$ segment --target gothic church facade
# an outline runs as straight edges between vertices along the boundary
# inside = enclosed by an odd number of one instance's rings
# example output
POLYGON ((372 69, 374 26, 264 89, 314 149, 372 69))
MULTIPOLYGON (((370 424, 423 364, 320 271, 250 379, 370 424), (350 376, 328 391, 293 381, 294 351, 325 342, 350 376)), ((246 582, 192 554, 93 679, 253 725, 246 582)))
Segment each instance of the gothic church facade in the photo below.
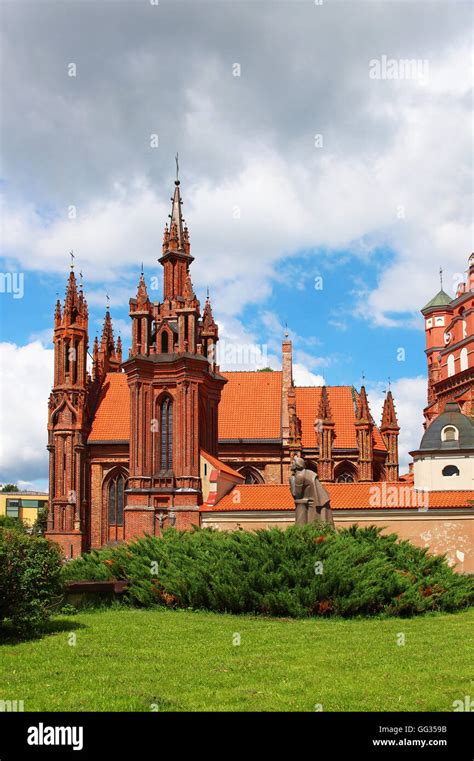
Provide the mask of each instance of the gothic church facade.
POLYGON ((181 213, 180 183, 176 179, 169 225, 165 229, 160 263, 163 268, 163 301, 151 301, 142 271, 135 297, 130 299, 132 338, 128 357, 122 357, 121 339, 114 340, 111 316, 107 308, 101 339, 93 341, 91 374, 87 369, 88 344, 88 309, 83 289, 71 268, 63 306, 57 301, 54 319, 54 382, 49 401, 48 432, 50 503, 47 534, 61 545, 66 557, 146 533, 158 534, 170 524, 182 530, 201 523, 203 509, 216 506, 235 485, 287 485, 291 458, 300 454, 328 485, 398 483, 398 425, 392 393, 387 392, 380 428, 373 421, 365 388, 358 390, 350 386, 296 387, 293 381, 291 340, 283 338, 281 371, 221 372, 217 362, 218 329, 208 297, 202 310, 192 286, 189 233, 181 213))

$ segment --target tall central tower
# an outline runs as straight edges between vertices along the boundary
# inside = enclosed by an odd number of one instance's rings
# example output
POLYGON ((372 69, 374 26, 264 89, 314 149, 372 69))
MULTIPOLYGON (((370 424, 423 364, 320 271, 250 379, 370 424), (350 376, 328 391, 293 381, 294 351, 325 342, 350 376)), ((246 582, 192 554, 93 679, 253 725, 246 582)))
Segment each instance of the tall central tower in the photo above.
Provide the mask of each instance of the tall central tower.
POLYGON ((180 181, 176 179, 169 225, 165 227, 162 251, 159 261, 163 267, 163 301, 154 303, 150 300, 143 272, 140 277, 136 297, 130 300, 130 316, 132 320, 132 343, 128 360, 123 364, 130 391, 130 466, 125 513, 125 539, 144 533, 157 533, 162 526, 173 525, 181 529, 199 523, 199 506, 202 501, 200 470, 200 448, 217 457, 218 433, 218 407, 223 386, 226 381, 220 374, 216 362, 217 329, 208 297, 202 314, 191 281, 190 268, 193 258, 190 254, 189 234, 181 213, 180 181))

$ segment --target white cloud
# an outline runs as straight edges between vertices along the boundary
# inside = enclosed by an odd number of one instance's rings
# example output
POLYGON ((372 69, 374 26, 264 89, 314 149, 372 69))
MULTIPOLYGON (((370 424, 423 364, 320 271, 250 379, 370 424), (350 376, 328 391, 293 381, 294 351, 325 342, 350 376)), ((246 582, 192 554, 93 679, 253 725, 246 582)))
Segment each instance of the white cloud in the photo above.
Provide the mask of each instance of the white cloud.
POLYGON ((321 386, 325 385, 325 380, 323 376, 314 374, 305 366, 299 363, 293 363, 293 378, 296 386, 321 386))
POLYGON ((0 343, 0 350, 2 357, 0 368, 0 398, 2 427, 3 431, 0 446, 0 478, 1 482, 32 481, 47 477, 48 472, 47 437, 47 405, 53 377, 53 350, 47 349, 37 340, 24 346, 18 346, 12 343, 0 343))
MULTIPOLYGON (((322 55, 341 22, 337 8, 323 10, 331 22, 324 36, 321 29, 312 30, 321 45, 318 74, 308 74, 307 85, 319 105, 317 114, 307 107, 306 89, 293 87, 296 74, 305 70, 306 37, 299 47, 285 48, 285 57, 275 62, 285 98, 269 75, 263 51, 252 63, 252 76, 235 82, 225 67, 229 64, 216 36, 215 48, 207 49, 186 85, 163 94, 181 114, 176 140, 186 145, 189 179, 183 182, 185 216, 190 226, 196 287, 210 286, 218 315, 236 317, 246 305, 262 303, 270 293, 277 263, 303 250, 348 248, 354 257, 370 258, 378 245, 394 249, 393 259, 378 273, 374 291, 354 293, 355 313, 381 325, 414 324, 404 313, 416 311, 438 290, 437 269, 443 263, 448 284, 463 269, 471 247, 471 177, 465 157, 470 154, 470 42, 461 22, 445 21, 446 38, 440 44, 438 28, 423 26, 425 36, 420 39, 411 14, 424 13, 421 8, 393 21, 390 8, 366 20, 365 34, 338 59, 322 55), (430 82, 417 88, 411 82, 371 81, 366 68, 381 30, 396 49, 399 31, 401 39, 411 34, 430 62, 430 82), (250 123, 246 130, 234 114, 240 103, 250 123), (316 149, 312 141, 317 127, 324 133, 324 147, 316 149), (289 119, 289 91, 301 120, 289 119), (271 124, 261 123, 263 103, 267 104, 271 124), (353 104, 354 118, 347 120, 348 104, 353 104), (393 27, 393 40, 386 36, 389 21, 393 27)), ((157 271, 162 228, 169 211, 170 178, 156 182, 153 171, 155 155, 137 145, 137 131, 121 133, 127 168, 119 172, 110 168, 120 138, 114 134, 104 144, 96 120, 98 94, 88 82, 83 121, 74 125, 76 166, 73 196, 77 195, 77 220, 68 220, 69 192, 55 199, 56 187, 42 165, 43 194, 33 205, 28 187, 21 194, 5 183, 3 242, 5 253, 24 268, 63 272, 68 251, 73 247, 85 275, 91 303, 103 303, 102 282, 107 285, 116 304, 126 303, 130 291, 120 280, 124 272, 144 262, 148 272, 157 271), (92 179, 85 178, 78 164, 91 150, 96 157, 92 179), (47 215, 38 208, 54 207, 47 215)), ((146 45, 147 29, 144 24, 142 44, 130 37, 124 60, 130 69, 117 68, 118 79, 106 105, 116 116, 124 80, 151 76, 160 53, 146 45)), ((59 118, 24 140, 57 140, 56 152, 45 161, 52 177, 71 156, 62 147, 59 118)), ((54 77, 35 92, 35 112, 46 110, 59 83, 54 77)), ((279 7, 272 17, 272 28, 277 37, 297 22, 279 7)), ((246 7, 243 18, 234 19, 236 36, 250 16, 254 21, 250 31, 256 34, 265 16, 246 7)), ((24 162, 24 152, 12 150, 11 178, 24 162)), ((68 89, 65 100, 57 99, 60 110, 71 100, 80 108, 68 89)), ((62 48, 62 39, 53 37, 52 55, 62 48)), ((361 19, 354 13, 349 28, 357 29, 361 19)), ((10 124, 7 145, 18 139, 10 124)), ((200 25, 192 44, 199 46, 200 25)), ((172 70, 175 77, 183 76, 181 68, 172 70)), ((148 136, 142 123, 140 140, 148 136)), ((245 47, 246 62, 253 54, 245 47)), ((171 162, 170 144, 164 146, 171 162)))

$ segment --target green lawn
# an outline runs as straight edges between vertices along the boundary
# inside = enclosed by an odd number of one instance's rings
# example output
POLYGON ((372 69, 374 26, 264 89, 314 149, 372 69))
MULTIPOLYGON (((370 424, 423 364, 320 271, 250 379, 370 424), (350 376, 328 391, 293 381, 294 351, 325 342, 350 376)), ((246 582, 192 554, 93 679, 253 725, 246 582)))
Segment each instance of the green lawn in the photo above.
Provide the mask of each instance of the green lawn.
POLYGON ((54 631, 41 639, 0 646, 0 699, 24 700, 25 710, 164 711, 314 711, 317 703, 326 711, 450 711, 453 701, 474 694, 472 630, 474 621, 474 609, 452 615, 431 615, 410 619, 356 620, 285 620, 180 611, 119 609, 115 608, 53 619, 54 631), (398 633, 405 634, 406 645, 397 645, 398 633), (72 631, 78 636, 75 647, 69 644, 72 631), (232 644, 236 634, 240 634, 240 646, 232 644))

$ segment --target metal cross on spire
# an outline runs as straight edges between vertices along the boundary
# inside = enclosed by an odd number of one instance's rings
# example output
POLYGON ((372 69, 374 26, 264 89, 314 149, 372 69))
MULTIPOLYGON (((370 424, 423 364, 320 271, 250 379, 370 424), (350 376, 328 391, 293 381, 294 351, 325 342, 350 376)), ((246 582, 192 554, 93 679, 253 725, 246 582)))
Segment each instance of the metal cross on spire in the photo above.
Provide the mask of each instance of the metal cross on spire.
POLYGON ((106 309, 109 310, 110 302, 110 298, 108 293, 106 291, 106 309))
POLYGON ((75 256, 74 255, 73 250, 70 251, 71 263, 71 270, 75 269, 74 268, 74 260, 75 256))

